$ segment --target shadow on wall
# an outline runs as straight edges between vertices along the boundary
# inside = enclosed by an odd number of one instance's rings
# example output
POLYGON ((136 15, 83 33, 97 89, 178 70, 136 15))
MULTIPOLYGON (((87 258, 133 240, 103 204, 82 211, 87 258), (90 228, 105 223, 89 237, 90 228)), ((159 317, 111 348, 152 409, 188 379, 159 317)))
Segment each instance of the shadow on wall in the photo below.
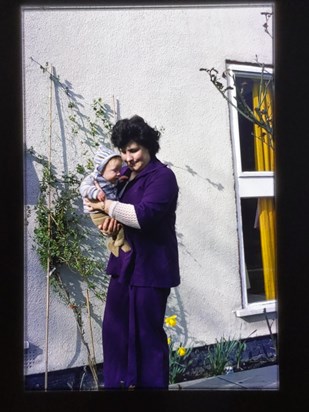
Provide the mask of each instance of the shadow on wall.
POLYGON ((176 342, 183 344, 187 344, 189 340, 188 330, 186 318, 186 313, 178 288, 171 288, 171 292, 169 297, 168 302, 166 313, 166 317, 169 317, 175 315, 177 316, 177 323, 175 327, 166 327, 165 329, 168 337, 173 337, 176 342))
MULTIPOLYGON (((65 121, 69 120, 71 124, 71 128, 70 131, 74 138, 70 140, 71 145, 75 145, 77 133, 81 133, 81 143, 85 144, 92 153, 97 149, 97 145, 93 143, 96 137, 100 139, 100 142, 111 148, 111 144, 106 135, 106 129, 96 122, 91 120, 90 116, 83 113, 81 110, 91 108, 95 116, 104 113, 104 116, 100 118, 104 127, 105 125, 111 124, 119 110, 119 103, 117 100, 117 111, 112 109, 109 105, 103 102, 98 106, 95 105, 95 99, 90 103, 85 101, 83 96, 74 92, 72 85, 73 84, 66 79, 63 84, 59 80, 55 80, 54 83, 56 105, 59 122, 63 151, 64 171, 67 172, 67 141, 69 140, 66 132, 65 121), (67 100, 66 106, 65 106, 61 97, 64 92, 67 100)), ((55 67, 53 69, 53 78, 58 79, 55 67)))
MULTIPOLYGON (((174 288, 171 292, 169 299, 168 304, 166 315, 168 317, 173 315, 177 315, 177 325, 172 329, 174 330, 168 329, 167 334, 171 333, 176 339, 182 341, 179 343, 186 344, 198 343, 196 342, 191 342, 192 337, 189 337, 187 324, 186 317, 187 314, 184 308, 178 288, 174 288)), ((190 174, 206 181, 213 187, 219 191, 224 191, 224 186, 220 183, 214 182, 208 178, 201 176, 187 164, 185 167, 178 166, 169 161, 163 161, 168 167, 180 169, 190 174)), ((181 247, 185 252, 198 266, 202 267, 198 261, 192 254, 186 246, 184 240, 184 236, 181 232, 177 231, 176 232, 179 247, 181 247)))
POLYGON ((37 175, 37 173, 33 165, 33 159, 31 154, 26 152, 26 148, 25 147, 24 154, 25 152, 24 158, 25 156, 24 162, 25 160, 25 171, 24 171, 26 178, 26 182, 29 182, 28 183, 24 189, 25 191, 25 197, 24 201, 26 205, 32 206, 36 205, 38 201, 39 191, 39 179, 37 175))
MULTIPOLYGON (((93 109, 93 103, 86 102, 83 96, 75 92, 71 82, 66 79, 63 83, 55 79, 54 83, 55 97, 57 112, 61 134, 63 162, 64 173, 69 173, 67 157, 67 146, 71 145, 70 149, 76 145, 76 137, 80 132, 80 142, 86 145, 92 151, 97 150, 97 146, 94 141, 95 137, 102 143, 112 147, 106 135, 106 130, 98 124, 91 121, 90 116, 83 113, 82 110, 93 109), (66 127, 69 118, 71 128, 66 127), (66 101, 63 101, 62 97, 65 93, 66 101)), ((82 205, 82 199, 80 199, 80 207, 79 212, 83 215, 84 223, 88 229, 88 237, 92 247, 86 251, 91 258, 103 262, 107 262, 108 254, 103 237, 87 216, 83 214, 82 205)), ((79 306, 85 304, 85 298, 82 289, 80 279, 76 279, 76 274, 68 270, 65 275, 66 282, 70 285, 70 290, 72 298, 79 306)), ((108 276, 104 273, 95 272, 92 276, 92 283, 98 285, 101 291, 106 290, 108 282, 108 276)), ((114 112, 108 104, 102 102, 102 106, 107 122, 111 122, 114 112)), ((92 310, 91 310, 93 319, 100 325, 102 319, 92 310)), ((55 66, 53 68, 53 78, 59 79, 55 66)), ((93 310, 92 303, 90 302, 91 309, 93 310)))
POLYGON ((43 351, 41 348, 35 345, 30 342, 26 342, 25 341, 26 345, 24 349, 24 368, 31 372, 31 369, 37 364, 35 363, 40 363, 42 359, 43 351))
MULTIPOLYGON (((61 141, 61 157, 63 173, 69 173, 68 158, 68 152, 76 148, 77 136, 80 132, 80 139, 79 144, 83 143, 93 152, 96 147, 94 144, 94 138, 99 138, 100 142, 112 147, 106 134, 104 123, 100 127, 97 123, 94 128, 89 116, 85 115, 82 111, 87 105, 94 110, 93 104, 86 103, 82 95, 75 93, 71 83, 67 80, 60 82, 55 68, 53 69, 55 100, 57 117, 61 141)), ((171 291, 170 299, 168 303, 167 316, 176 315, 178 320, 176 327, 173 330, 173 335, 180 339, 185 343, 192 337, 188 337, 188 328, 186 319, 187 315, 182 302, 179 290, 176 288, 171 291)), ((70 294, 74 302, 78 305, 85 307, 85 298, 83 286, 80 278, 70 271, 65 271, 63 278, 64 282, 70 286, 70 294)), ((28 176, 31 181, 36 183, 31 186, 28 202, 37 203, 38 193, 39 181, 34 168, 27 155, 27 170, 28 176)), ((224 187, 221 183, 213 182, 211 179, 201 176, 187 164, 183 167, 175 165, 170 162, 164 162, 169 166, 183 170, 191 175, 202 179, 210 184, 214 188, 219 191, 223 191, 224 187)), ((94 246, 91 251, 93 255, 102 262, 106 261, 106 249, 98 244, 98 232, 96 228, 93 228, 93 236, 91 241, 94 246)), ((117 110, 112 110, 110 106, 102 103, 107 120, 114 119, 117 112, 117 119, 120 111, 118 100, 117 102, 117 110)), ((74 359, 77 357, 81 347, 81 338, 77 332, 76 341, 75 353, 70 364, 74 364, 74 359)), ((179 243, 191 257, 195 262, 199 264, 186 247, 183 241, 183 234, 178 232, 177 236, 179 243)), ((103 283, 103 288, 105 279, 103 273, 97 273, 93 279, 93 283, 103 283)), ((96 314, 91 302, 91 313, 93 318, 97 324, 101 325, 101 315, 96 314)))
POLYGON ((193 261, 201 268, 202 268, 202 266, 197 259, 196 259, 185 245, 185 243, 183 241, 184 235, 181 233, 177 231, 176 232, 176 233, 178 244, 193 261))
POLYGON ((177 168, 183 170, 187 172, 193 176, 196 176, 206 181, 215 188, 220 191, 223 191, 224 189, 223 185, 220 183, 213 182, 213 181, 206 177, 201 176, 188 165, 185 165, 185 167, 178 166, 168 161, 163 161, 163 163, 170 167, 177 168))
MULTIPOLYGON (((53 80, 54 100, 56 110, 54 114, 52 147, 53 159, 57 159, 57 167, 51 163, 52 171, 60 181, 62 175, 76 174, 77 161, 70 170, 69 159, 82 142, 92 152, 97 149, 96 141, 109 145, 103 121, 103 126, 91 122, 91 118, 82 113, 82 109, 87 105, 93 110, 93 105, 85 102, 82 95, 75 93, 69 81, 60 82, 55 67, 49 74, 53 80), (54 144, 55 136, 61 144, 54 144)), ((89 281, 96 287, 97 296, 90 287, 90 307, 91 319, 101 326, 101 314, 108 282, 108 277, 104 271, 104 266, 107 260, 107 252, 105 244, 105 238, 101 235, 88 216, 84 214, 82 207, 82 199, 79 198, 74 206, 77 213, 81 218, 81 226, 87 229, 87 238, 82 246, 84 254, 102 264, 103 269, 98 269, 93 272, 89 281), (97 295, 101 296, 103 300, 98 299, 97 295)), ((27 186, 25 201, 27 205, 37 206, 40 193, 40 179, 35 169, 33 161, 48 160, 41 151, 47 149, 37 146, 30 154, 25 147, 25 170, 27 186)), ((73 272, 65 266, 61 266, 61 280, 69 294, 69 298, 72 303, 67 310, 71 311, 70 306, 76 306, 81 308, 83 318, 87 316, 85 291, 89 284, 84 283, 81 274, 73 272)), ((76 342, 71 361, 69 366, 73 365, 81 350, 82 340, 76 323, 76 342)), ((113 112, 110 106, 102 103, 107 123, 112 116, 113 112)), ((78 161, 85 160, 78 156, 78 161)), ((67 183, 63 183, 64 191, 67 183)), ((94 156, 90 154, 91 161, 94 156)), ((95 117, 96 121, 101 120, 95 117)), ((85 150, 83 156, 86 156, 85 150)))

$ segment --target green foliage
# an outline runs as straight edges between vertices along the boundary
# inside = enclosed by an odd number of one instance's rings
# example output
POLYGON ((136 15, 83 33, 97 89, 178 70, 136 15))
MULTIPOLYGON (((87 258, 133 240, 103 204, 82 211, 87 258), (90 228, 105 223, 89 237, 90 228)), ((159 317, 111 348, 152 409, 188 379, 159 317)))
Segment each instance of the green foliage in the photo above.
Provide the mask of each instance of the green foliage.
POLYGON ((93 135, 97 135, 100 130, 97 125, 101 122, 106 133, 109 134, 111 133, 113 125, 110 121, 107 107, 103 102, 102 98, 98 98, 93 100, 93 102, 92 107, 95 114, 95 122, 90 122, 93 127, 93 135))
MULTIPOLYGON (((175 343, 172 337, 168 337, 169 355, 169 383, 173 384, 180 380, 183 374, 192 362, 192 361, 188 359, 192 351, 192 347, 187 348, 181 343, 175 347, 175 343)), ((167 328, 173 328, 177 326, 177 315, 172 315, 165 318, 164 322, 167 328)))
MULTIPOLYGON (((65 267, 74 273, 78 274, 87 287, 93 291, 98 298, 104 299, 107 282, 107 277, 104 273, 104 258, 102 258, 102 252, 105 248, 102 237, 95 227, 90 230, 86 220, 89 218, 80 211, 81 201, 79 190, 80 183, 85 174, 93 170, 94 165, 93 160, 89 155, 88 149, 84 150, 83 164, 78 163, 73 171, 55 173, 56 169, 48 158, 31 147, 28 151, 36 162, 42 166, 42 177, 40 183, 40 192, 37 204, 34 209, 36 217, 36 225, 34 232, 35 249, 43 268, 55 274, 51 278, 51 283, 66 303, 68 298, 71 294, 67 286, 60 278, 61 268, 65 267), (92 238, 97 243, 95 248, 89 243, 92 238), (102 280, 100 287, 96 284, 98 279, 102 280)), ((75 140, 81 134, 80 144, 85 144, 89 148, 96 148, 102 143, 109 139, 112 128, 112 124, 110 120, 111 112, 101 98, 94 99, 90 106, 94 115, 93 119, 79 111, 80 105, 76 99, 76 95, 69 86, 70 82, 61 82, 60 77, 54 75, 48 63, 44 66, 31 58, 34 63, 38 64, 44 74, 48 74, 51 81, 53 81, 59 93, 63 92, 68 101, 67 105, 69 112, 67 119, 71 124, 71 133, 75 140)))
POLYGON ((246 347, 246 343, 236 340, 232 339, 225 339, 223 336, 220 341, 216 340, 216 343, 210 347, 206 361, 208 359, 210 366, 210 376, 214 376, 224 374, 226 366, 236 357, 238 368, 240 362, 241 356, 246 347))
MULTIPOLYGON (((42 179, 40 183, 40 193, 37 204, 34 208, 36 216, 36 225, 34 232, 35 249, 38 255, 43 268, 51 271, 55 268, 59 272, 61 267, 65 265, 71 271, 80 275, 82 279, 98 298, 103 299, 105 294, 96 287, 92 279, 96 274, 103 277, 104 262, 101 257, 99 260, 93 253, 93 248, 87 242, 90 233, 86 223, 86 216, 79 210, 80 202, 79 186, 83 175, 78 174, 86 169, 79 165, 75 174, 73 173, 64 174, 58 179, 46 162, 45 158, 38 154, 31 147, 30 152, 43 166, 42 175, 42 179)), ((63 286, 55 276, 51 280, 52 285, 63 296, 59 291, 63 286)), ((100 242, 99 235, 97 241, 100 242)))
POLYGON ((237 341, 237 345, 235 353, 236 367, 237 371, 238 370, 240 369, 240 365, 241 359, 243 353, 246 349, 247 346, 245 341, 239 341, 241 340, 237 341))
POLYGON ((188 348, 181 343, 176 347, 171 337, 168 341, 169 347, 169 384, 173 384, 179 381, 185 371, 192 362, 191 360, 187 361, 192 351, 192 347, 188 348))
MULTIPOLYGON (((87 349, 89 365, 96 383, 97 377, 95 366, 95 360, 85 339, 85 332, 83 327, 82 308, 86 306, 84 301, 80 302, 77 296, 75 282, 68 280, 64 273, 64 269, 69 269, 70 273, 76 274, 76 281, 81 283, 95 295, 100 301, 105 299, 108 282, 108 276, 104 273, 105 257, 104 251, 106 250, 102 236, 94 226, 89 227, 87 220, 89 218, 81 210, 81 199, 79 188, 82 178, 94 168, 92 148, 96 148, 102 143, 107 144, 112 127, 110 119, 111 113, 103 102, 101 98, 94 99, 91 107, 94 114, 94 120, 79 111, 80 105, 76 99, 76 94, 66 85, 70 82, 61 83, 60 76, 54 76, 48 63, 44 66, 40 64, 31 58, 34 63, 38 64, 44 74, 48 74, 51 81, 53 81, 58 93, 63 92, 68 100, 67 107, 69 111, 67 118, 71 126, 71 139, 67 135, 67 142, 72 141, 74 146, 77 137, 81 134, 80 145, 85 144, 87 148, 84 152, 82 158, 83 164, 78 163, 74 169, 68 172, 60 171, 56 172, 56 168, 44 154, 38 152, 32 147, 27 151, 41 167, 41 176, 38 201, 34 208, 35 217, 34 242, 34 249, 38 255, 42 267, 47 271, 50 284, 66 306, 73 311, 82 342, 87 349), (91 158, 89 158, 89 149, 91 149, 91 158)), ((31 208, 27 207, 27 216, 31 215, 31 208)))

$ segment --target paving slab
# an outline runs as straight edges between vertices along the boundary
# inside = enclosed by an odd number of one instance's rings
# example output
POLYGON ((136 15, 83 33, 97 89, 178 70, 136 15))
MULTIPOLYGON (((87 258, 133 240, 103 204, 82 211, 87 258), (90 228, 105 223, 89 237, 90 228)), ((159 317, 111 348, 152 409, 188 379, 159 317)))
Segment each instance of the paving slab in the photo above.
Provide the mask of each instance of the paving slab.
POLYGON ((279 378, 278 365, 272 365, 270 366, 262 367, 254 369, 207 378, 205 378, 174 384, 169 386, 169 390, 192 390, 197 389, 201 390, 205 389, 232 390, 255 390, 259 389, 268 390, 279 390, 279 378))

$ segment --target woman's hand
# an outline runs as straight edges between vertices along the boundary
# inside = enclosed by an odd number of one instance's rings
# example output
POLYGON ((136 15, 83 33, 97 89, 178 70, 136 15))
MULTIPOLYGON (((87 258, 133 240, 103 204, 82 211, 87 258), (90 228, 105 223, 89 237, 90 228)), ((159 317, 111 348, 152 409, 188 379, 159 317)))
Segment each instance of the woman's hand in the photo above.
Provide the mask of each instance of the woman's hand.
POLYGON ((105 205, 104 202, 96 200, 90 200, 87 198, 85 198, 84 201, 84 203, 87 207, 89 211, 98 210, 105 211, 104 209, 105 205))
POLYGON ((99 230, 106 236, 110 236, 115 237, 118 233, 121 227, 121 225, 116 219, 109 217, 107 218, 106 218, 102 224, 98 226, 99 230))

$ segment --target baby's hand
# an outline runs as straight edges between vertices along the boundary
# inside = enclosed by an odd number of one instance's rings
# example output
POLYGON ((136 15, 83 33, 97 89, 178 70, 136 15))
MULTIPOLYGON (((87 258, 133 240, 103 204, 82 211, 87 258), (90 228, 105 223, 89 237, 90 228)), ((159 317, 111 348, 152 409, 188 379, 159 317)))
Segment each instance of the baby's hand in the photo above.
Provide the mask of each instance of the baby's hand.
POLYGON ((120 183, 121 182, 128 180, 128 176, 124 175, 122 177, 121 175, 118 179, 120 183))
POLYGON ((105 199, 105 193, 101 190, 100 190, 97 195, 97 200, 102 201, 106 200, 105 199))

